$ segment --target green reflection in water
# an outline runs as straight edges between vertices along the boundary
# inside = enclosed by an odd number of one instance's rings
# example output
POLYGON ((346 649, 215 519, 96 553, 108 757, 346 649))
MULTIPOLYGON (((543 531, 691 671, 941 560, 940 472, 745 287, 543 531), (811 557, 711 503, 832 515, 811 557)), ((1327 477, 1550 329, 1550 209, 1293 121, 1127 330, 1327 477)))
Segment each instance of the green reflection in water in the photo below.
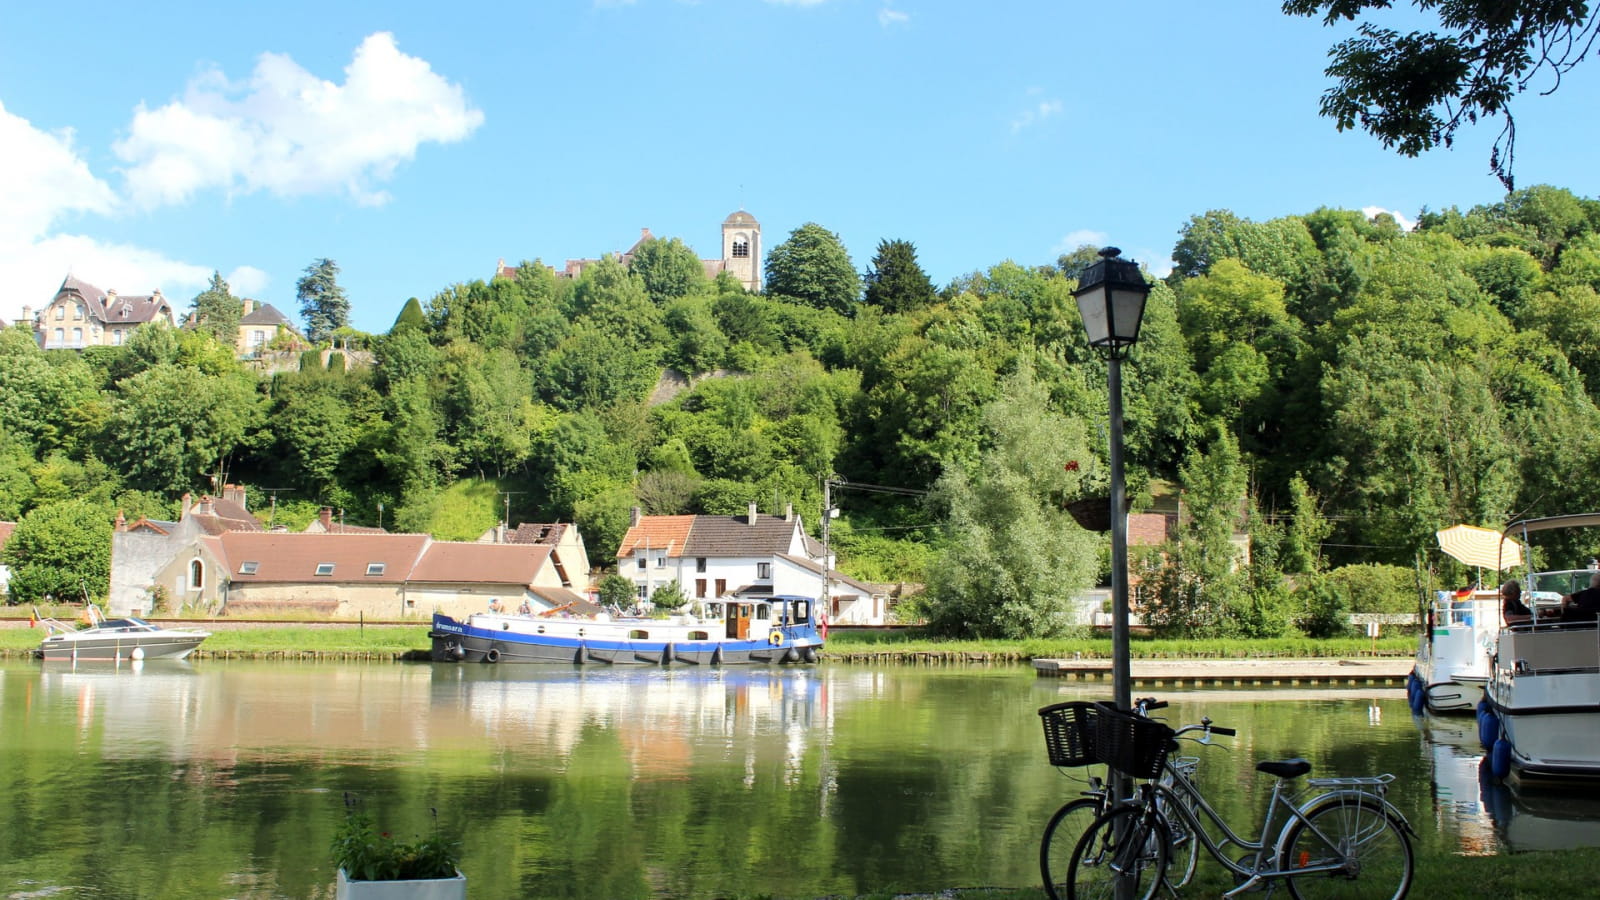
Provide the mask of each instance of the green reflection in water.
MULTIPOLYGON (((473 897, 609 898, 759 896, 806 898, 890 889, 1036 885, 1037 838, 1050 812, 1076 790, 1074 782, 1046 764, 1036 708, 1064 698, 1105 698, 1109 685, 1040 680, 1028 668, 874 668, 837 665, 765 669, 587 669, 437 665, 205 662, 90 667, 15 661, 0 663, 0 834, 0 893, 80 897, 329 897, 334 874, 325 853, 347 792, 359 793, 382 827, 407 838, 432 828, 432 806, 445 833, 460 837, 473 897)), ((1304 754, 1323 772, 1397 774, 1395 800, 1418 827, 1421 852, 1492 852, 1504 845, 1466 784, 1442 790, 1432 782, 1439 750, 1411 721, 1400 689, 1374 688, 1317 692, 1165 692, 1175 723, 1207 715, 1242 732, 1224 748, 1203 749, 1202 777, 1210 795, 1233 821, 1254 823, 1266 781, 1251 770, 1255 759, 1304 754)))

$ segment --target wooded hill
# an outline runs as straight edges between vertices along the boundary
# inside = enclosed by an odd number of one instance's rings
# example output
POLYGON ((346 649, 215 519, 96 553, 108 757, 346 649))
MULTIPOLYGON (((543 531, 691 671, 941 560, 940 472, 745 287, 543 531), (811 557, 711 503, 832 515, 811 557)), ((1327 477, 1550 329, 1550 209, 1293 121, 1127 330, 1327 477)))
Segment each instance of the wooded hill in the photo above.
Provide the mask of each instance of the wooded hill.
MULTIPOLYGON (((1105 489, 1106 364, 1087 347, 1070 291, 1098 248, 1083 247, 1046 266, 1003 262, 936 288, 905 241, 883 241, 862 277, 829 231, 808 223, 770 252, 763 295, 705 278, 696 255, 678 239, 647 241, 628 268, 608 259, 567 281, 535 261, 508 278, 460 283, 407 307, 388 334, 370 336, 371 368, 311 367, 262 379, 205 333, 144 328, 124 346, 44 353, 22 329, 0 332, 0 519, 22 522, 6 551, 17 601, 105 584, 96 555, 115 512, 173 519, 180 493, 211 491, 211 474, 248 485, 257 511, 277 493, 276 521, 302 526, 321 504, 343 509, 347 522, 404 530, 472 539, 502 517, 579 523, 595 562, 609 563, 634 506, 656 514, 795 508, 816 531, 823 475, 929 495, 839 489, 833 535, 844 572, 866 580, 927 582, 920 613, 939 629, 978 635, 1058 634, 1068 599, 1104 576, 1105 537, 1077 528, 1062 505, 1105 489), (655 392, 668 368, 688 378, 685 390, 655 392)), ((1600 508, 1593 441, 1600 432, 1600 202, 1539 185, 1491 206, 1423 212, 1411 233, 1387 217, 1328 209, 1257 223, 1212 210, 1181 225, 1171 275, 1153 289, 1140 342, 1124 368, 1129 465, 1136 494, 1156 479, 1178 486, 1186 517, 1174 544, 1139 559, 1142 599, 1156 625, 1214 635, 1338 631, 1344 609, 1387 603, 1414 610, 1417 586, 1455 586, 1473 577, 1433 550, 1436 528, 1600 508), (1250 565, 1240 567, 1230 537, 1239 528, 1252 537, 1250 565)), ((1557 548, 1581 564, 1594 547, 1557 548)))

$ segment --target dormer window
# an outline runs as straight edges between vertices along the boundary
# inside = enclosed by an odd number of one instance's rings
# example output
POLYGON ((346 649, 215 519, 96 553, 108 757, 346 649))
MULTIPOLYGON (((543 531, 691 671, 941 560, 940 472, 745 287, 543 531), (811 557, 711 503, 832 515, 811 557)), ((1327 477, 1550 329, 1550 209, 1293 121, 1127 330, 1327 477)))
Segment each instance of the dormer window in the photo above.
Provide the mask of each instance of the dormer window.
POLYGON ((386 567, 385 563, 375 562, 367 564, 366 573, 367 576, 382 576, 385 571, 386 567))
POLYGON ((65 305, 58 305, 55 309, 55 319, 59 321, 63 320, 65 317, 65 305))
POLYGON ((259 566, 259 561, 243 561, 240 565, 239 574, 244 575, 253 575, 257 573, 259 566))
POLYGON ((317 576, 331 576, 334 571, 335 564, 331 562, 324 562, 317 564, 314 574, 317 576))

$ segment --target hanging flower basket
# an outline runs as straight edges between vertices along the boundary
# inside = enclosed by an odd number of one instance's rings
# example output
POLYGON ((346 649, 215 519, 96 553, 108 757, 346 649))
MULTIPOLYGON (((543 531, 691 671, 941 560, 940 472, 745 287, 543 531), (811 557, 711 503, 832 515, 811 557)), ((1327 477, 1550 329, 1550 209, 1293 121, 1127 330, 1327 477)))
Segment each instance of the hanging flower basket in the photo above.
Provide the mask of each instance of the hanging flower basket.
MULTIPOLYGON (((1078 524, 1086 530, 1097 532, 1107 532, 1111 530, 1112 524, 1110 510, 1111 502, 1108 496, 1088 497, 1069 502, 1065 506, 1066 510, 1078 524)), ((1124 507, 1125 514, 1131 506, 1131 499, 1125 498, 1124 507)))

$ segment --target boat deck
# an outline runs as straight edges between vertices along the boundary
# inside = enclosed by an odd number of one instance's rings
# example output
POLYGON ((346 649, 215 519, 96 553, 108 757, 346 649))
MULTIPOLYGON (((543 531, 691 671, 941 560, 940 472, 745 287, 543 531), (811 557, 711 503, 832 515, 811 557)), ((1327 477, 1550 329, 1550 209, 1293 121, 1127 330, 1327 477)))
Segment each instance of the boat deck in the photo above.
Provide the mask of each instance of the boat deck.
MULTIPOLYGON (((1330 685, 1403 687, 1414 665, 1413 659, 1395 657, 1359 659, 1249 659, 1131 660, 1130 673, 1134 684, 1153 686, 1197 687, 1330 685)), ((1113 663, 1107 659, 1036 659, 1033 663, 1037 676, 1082 680, 1111 680, 1113 663)))

